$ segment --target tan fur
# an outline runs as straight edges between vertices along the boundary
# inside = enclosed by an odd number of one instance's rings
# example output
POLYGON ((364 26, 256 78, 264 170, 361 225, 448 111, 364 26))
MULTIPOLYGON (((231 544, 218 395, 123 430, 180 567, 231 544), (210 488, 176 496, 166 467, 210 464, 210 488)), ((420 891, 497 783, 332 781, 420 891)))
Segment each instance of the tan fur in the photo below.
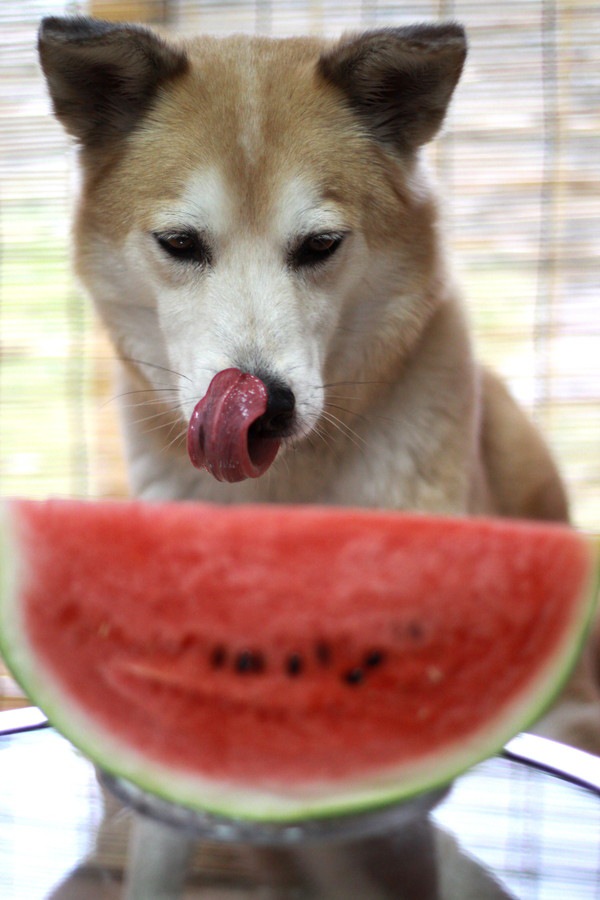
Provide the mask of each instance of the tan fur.
POLYGON ((509 393, 505 385, 490 370, 483 370, 482 453, 494 502, 494 512, 504 516, 556 521, 569 521, 568 505, 565 491, 555 464, 541 435, 509 393))
MULTIPOLYGON (((565 521, 568 515, 565 491, 546 444, 499 380, 476 364, 458 290, 448 269, 438 218, 437 200, 419 150, 439 126, 465 57, 464 37, 456 26, 390 30, 335 42, 314 39, 200 38, 167 46, 146 31, 82 25, 81 31, 54 25, 42 33, 41 52, 58 116, 82 144, 83 188, 75 227, 77 267, 123 359, 121 393, 146 399, 154 416, 147 426, 137 410, 124 409, 123 420, 132 490, 147 499, 203 498, 225 502, 315 502, 414 509, 453 514, 492 514, 565 521), (268 472, 258 479, 225 485, 192 468, 180 439, 193 406, 203 395, 213 374, 231 365, 251 372, 267 365, 305 397, 305 415, 268 472), (295 272, 284 262, 286 249, 308 211, 344 230, 346 238, 330 263, 317 273, 295 272), (151 235, 158 229, 186 225, 185 216, 205 231, 215 255, 210 268, 201 272, 166 261, 151 235), (125 73, 108 106, 96 103, 103 86, 96 66, 106 53, 125 73), (143 84, 136 122, 131 123, 132 86, 143 84), (88 54, 99 85, 81 77, 88 54), (89 91, 94 91, 98 119, 91 122, 89 91), (132 63, 127 52, 133 41, 138 51, 132 63)), ((587 746, 600 748, 599 720, 586 733, 587 746)), ((583 705, 596 696, 588 676, 583 705)), ((557 718, 553 732, 569 738, 557 718)))

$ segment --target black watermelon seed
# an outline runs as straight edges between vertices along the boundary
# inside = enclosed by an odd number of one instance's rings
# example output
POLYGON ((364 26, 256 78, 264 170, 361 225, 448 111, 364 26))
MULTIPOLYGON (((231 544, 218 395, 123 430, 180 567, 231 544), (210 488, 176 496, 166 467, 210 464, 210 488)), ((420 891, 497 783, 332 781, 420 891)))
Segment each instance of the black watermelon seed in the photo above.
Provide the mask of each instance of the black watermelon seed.
POLYGON ((255 673, 261 673, 264 669, 264 661, 261 654, 251 650, 243 650, 237 654, 235 661, 235 668, 240 674, 255 673))
POLYGON ((361 684, 364 680, 364 671, 360 668, 353 668, 344 673, 343 677, 346 683, 351 686, 355 686, 361 684))
POLYGON ((371 668, 376 667, 382 664, 385 658, 385 656, 383 652, 379 650, 370 650, 365 656, 364 663, 366 666, 371 668))
POLYGON ((322 665, 327 666, 331 661, 331 649, 329 645, 324 641, 319 641, 315 647, 315 654, 318 662, 322 665))
POLYGON ((227 660, 227 653, 226 648, 222 645, 216 645, 212 650, 210 656, 210 663, 212 667, 216 668, 220 668, 224 666, 227 660))
POLYGON ((293 677, 298 676, 302 671, 304 665, 302 657, 296 653, 291 653, 286 660, 286 668, 287 674, 293 677))

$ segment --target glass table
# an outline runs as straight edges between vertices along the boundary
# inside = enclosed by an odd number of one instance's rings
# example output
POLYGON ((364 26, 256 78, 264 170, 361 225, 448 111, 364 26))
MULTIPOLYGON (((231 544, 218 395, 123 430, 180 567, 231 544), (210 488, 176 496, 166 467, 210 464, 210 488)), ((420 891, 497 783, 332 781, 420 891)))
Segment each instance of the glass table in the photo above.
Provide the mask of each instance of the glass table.
POLYGON ((600 900, 600 760, 548 741, 520 736, 502 754, 479 765, 457 780, 445 795, 424 800, 420 808, 400 807, 367 818, 363 824, 329 835, 287 834, 282 840, 250 839, 242 832, 213 823, 203 834, 189 827, 179 828, 137 815, 100 781, 93 766, 41 719, 31 721, 31 710, 20 723, 14 714, 0 713, 0 897, 4 900, 156 900, 234 900, 238 898, 348 900, 404 900, 494 900, 501 897, 534 900, 600 900), (168 855, 170 871, 165 872, 160 853, 168 855))

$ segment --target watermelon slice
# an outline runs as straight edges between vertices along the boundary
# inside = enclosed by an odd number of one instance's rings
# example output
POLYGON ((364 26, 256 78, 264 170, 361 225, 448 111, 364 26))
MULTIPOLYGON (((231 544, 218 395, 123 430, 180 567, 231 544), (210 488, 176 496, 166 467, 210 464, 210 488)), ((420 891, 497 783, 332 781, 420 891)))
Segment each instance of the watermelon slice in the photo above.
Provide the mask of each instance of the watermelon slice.
POLYGON ((215 813, 262 821, 293 821, 378 807, 439 786, 494 751, 541 714, 564 682, 582 642, 590 616, 598 566, 592 542, 569 528, 489 519, 457 519, 330 508, 109 502, 8 500, 2 505, 2 577, 0 612, 2 650, 17 679, 58 729, 103 769, 169 801, 215 813))

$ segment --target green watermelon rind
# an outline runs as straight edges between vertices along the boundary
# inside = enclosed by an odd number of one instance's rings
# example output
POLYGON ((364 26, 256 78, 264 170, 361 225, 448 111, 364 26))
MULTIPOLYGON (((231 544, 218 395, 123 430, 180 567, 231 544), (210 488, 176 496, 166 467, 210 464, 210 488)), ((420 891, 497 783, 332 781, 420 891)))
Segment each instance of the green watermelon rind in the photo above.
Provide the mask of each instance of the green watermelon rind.
POLYGON ((0 633, 0 649, 9 668, 28 696, 45 712, 53 726, 87 757, 107 772, 167 801, 195 810, 232 818, 267 823, 287 823, 371 811, 391 804, 408 801, 424 793, 443 787, 472 766, 498 752, 507 741, 539 719, 559 694, 575 664, 590 626, 599 585, 600 541, 582 536, 590 548, 589 584, 573 602, 573 614, 570 629, 565 629, 562 640, 523 692, 492 721, 455 747, 445 747, 410 765, 404 764, 352 782, 346 780, 343 784, 317 783, 296 792, 255 788, 176 772, 172 767, 150 760, 101 728, 77 704, 65 701, 65 693, 58 682, 49 676, 28 644, 16 601, 20 577, 17 547, 18 516, 5 500, 0 506, 0 620, 5 624, 0 633))

